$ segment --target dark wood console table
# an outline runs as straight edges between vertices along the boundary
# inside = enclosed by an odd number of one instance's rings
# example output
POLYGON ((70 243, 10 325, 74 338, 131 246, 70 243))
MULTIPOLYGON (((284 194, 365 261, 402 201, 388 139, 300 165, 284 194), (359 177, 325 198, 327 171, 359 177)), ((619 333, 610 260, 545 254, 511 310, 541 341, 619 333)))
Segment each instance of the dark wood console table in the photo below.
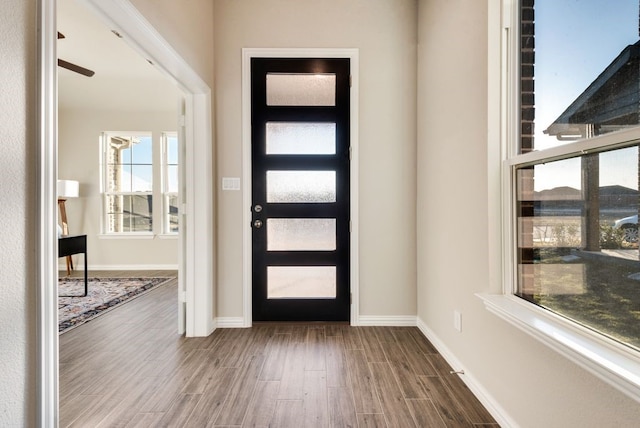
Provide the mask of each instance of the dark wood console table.
POLYGON ((83 297, 88 295, 88 269, 87 254, 86 235, 74 235, 70 236, 63 236, 58 239, 58 257, 65 257, 80 253, 84 254, 84 295, 62 296, 59 297, 83 297))

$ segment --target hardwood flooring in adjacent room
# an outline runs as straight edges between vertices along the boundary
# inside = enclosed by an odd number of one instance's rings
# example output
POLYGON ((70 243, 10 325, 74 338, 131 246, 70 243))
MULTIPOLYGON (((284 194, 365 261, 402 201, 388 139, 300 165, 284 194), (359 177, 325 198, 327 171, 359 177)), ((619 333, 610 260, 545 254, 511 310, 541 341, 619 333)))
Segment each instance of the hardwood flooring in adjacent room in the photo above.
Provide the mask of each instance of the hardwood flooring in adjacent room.
MULTIPOLYGON (((499 426, 471 393, 416 327, 351 327, 345 324, 306 323, 259 324, 249 329, 219 329, 207 338, 185 338, 177 334, 177 281, 173 281, 60 336, 60 426, 95 427, 306 427, 428 427, 499 426)), ((139 276, 130 272, 121 276, 139 276)))

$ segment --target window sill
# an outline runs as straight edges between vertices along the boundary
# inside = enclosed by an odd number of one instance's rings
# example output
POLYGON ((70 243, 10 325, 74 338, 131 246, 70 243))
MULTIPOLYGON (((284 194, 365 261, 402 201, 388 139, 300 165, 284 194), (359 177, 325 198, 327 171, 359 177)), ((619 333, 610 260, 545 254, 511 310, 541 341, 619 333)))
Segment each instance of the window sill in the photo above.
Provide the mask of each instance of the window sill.
POLYGON ((142 233, 138 232, 136 233, 124 233, 102 234, 98 235, 99 239, 154 239, 155 235, 152 233, 142 233))
POLYGON ((640 403, 640 357, 639 353, 629 348, 544 309, 534 305, 514 296, 481 293, 477 295, 484 303, 487 310, 520 329, 561 354, 640 403))
POLYGON ((160 234, 156 236, 160 239, 166 239, 171 240, 178 239, 179 235, 178 233, 175 233, 171 234, 160 234))

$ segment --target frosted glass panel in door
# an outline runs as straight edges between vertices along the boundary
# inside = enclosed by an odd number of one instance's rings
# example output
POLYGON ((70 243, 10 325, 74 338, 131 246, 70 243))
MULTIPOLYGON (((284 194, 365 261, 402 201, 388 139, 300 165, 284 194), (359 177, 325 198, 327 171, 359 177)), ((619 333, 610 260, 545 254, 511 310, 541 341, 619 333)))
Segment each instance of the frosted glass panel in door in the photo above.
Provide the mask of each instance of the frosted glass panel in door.
POLYGON ((335 154, 336 150, 336 123, 287 122, 268 122, 266 125, 266 154, 335 154))
POLYGON ((332 251, 336 250, 336 219, 324 218, 315 218, 311 219, 297 218, 272 218, 267 220, 267 251, 332 251))
POLYGON ((336 82, 336 78, 335 74, 276 74, 266 74, 266 97, 268 106, 335 106, 336 82))
POLYGON ((335 171, 267 171, 267 202, 272 203, 331 203, 336 201, 336 175, 335 171))
POLYGON ((267 266, 267 299, 288 298, 336 298, 336 266, 267 266))

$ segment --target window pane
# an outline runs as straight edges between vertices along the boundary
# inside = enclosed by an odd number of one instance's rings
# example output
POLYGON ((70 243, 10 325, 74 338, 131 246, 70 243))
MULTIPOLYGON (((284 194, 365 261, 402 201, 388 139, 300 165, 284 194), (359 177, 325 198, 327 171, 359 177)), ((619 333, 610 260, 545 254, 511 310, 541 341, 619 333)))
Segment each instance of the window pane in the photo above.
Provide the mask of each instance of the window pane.
POLYGON ((108 195, 106 199, 107 223, 107 231, 116 233, 125 232, 150 232, 152 229, 152 195, 108 195))
POLYGON ((167 168, 167 187, 166 192, 178 193, 178 165, 168 165, 167 168))
POLYGON ((330 203, 336 201, 336 175, 335 171, 267 171, 267 202, 272 203, 330 203))
POLYGON ((131 163, 132 159, 132 147, 129 145, 119 149, 112 149, 114 153, 114 154, 119 152, 119 154, 115 158, 114 163, 129 164, 131 163))
MULTIPOLYGON (((130 168, 130 173, 131 191, 136 192, 148 192, 152 191, 153 173, 153 169, 152 165, 132 165, 130 168)), ((127 169, 125 166, 125 171, 127 169)))
POLYGON ((267 251, 334 251, 336 248, 336 219, 267 219, 267 251))
POLYGON ((152 140, 151 136, 143 136, 141 137, 133 137, 132 140, 133 142, 131 150, 132 150, 132 164, 152 164, 152 140))
POLYGON ((108 135, 106 138, 108 145, 106 152, 105 185, 106 190, 110 192, 145 192, 152 191, 153 174, 152 169, 152 140, 150 135, 137 137, 130 136, 108 135))
POLYGON ((640 349, 640 257, 638 251, 638 203, 640 195, 638 191, 638 146, 580 156, 566 160, 552 161, 517 170, 518 234, 518 295, 530 301, 599 331, 619 341, 640 349))
POLYGON ((267 266, 267 298, 271 299, 282 298, 336 298, 336 266, 267 266))
POLYGON ((336 123, 304 123, 282 122, 268 122, 266 125, 266 154, 335 154, 336 144, 336 123))
POLYGON ((179 229, 178 224, 178 213, 179 215, 178 206, 178 195, 168 195, 166 199, 167 200, 166 205, 168 207, 167 218, 167 228, 168 232, 173 233, 177 233, 179 229))
POLYGON ((119 213, 108 213, 106 216, 107 225, 106 232, 109 233, 117 233, 122 232, 124 228, 123 223, 124 225, 123 218, 123 214, 119 213))
POLYGON ((107 233, 152 232, 152 197, 149 193, 153 192, 153 160, 152 153, 153 147, 151 134, 139 135, 105 134, 103 140, 106 145, 103 173, 107 176, 103 177, 105 193, 105 222, 104 229, 107 233), (121 193, 145 193, 133 195, 121 193))
POLYGON ((178 225, 178 198, 179 186, 178 163, 178 141, 177 134, 173 133, 163 133, 163 137, 165 154, 163 161, 163 194, 164 192, 163 203, 164 218, 163 225, 163 233, 177 233, 179 228, 178 225))
POLYGON ((130 191, 130 180, 126 183, 123 182, 123 178, 122 165, 118 164, 108 164, 106 167, 106 174, 107 174, 105 186, 107 192, 115 192, 130 191))
POLYGON ((547 148, 581 138, 586 138, 638 125, 640 113, 638 100, 640 93, 639 79, 640 59, 638 40, 638 0, 617 0, 614 8, 612 2, 605 0, 561 1, 553 0, 536 0, 534 9, 523 7, 521 29, 522 151, 547 148))
POLYGON ((176 135, 165 134, 167 135, 167 163, 171 165, 178 165, 178 139, 176 135))
POLYGON ((267 74, 266 79, 266 94, 268 106, 335 106, 336 80, 335 74, 267 74))
POLYGON ((108 192, 147 192, 152 191, 152 166, 148 165, 116 165, 107 165, 107 181, 106 186, 108 192))

